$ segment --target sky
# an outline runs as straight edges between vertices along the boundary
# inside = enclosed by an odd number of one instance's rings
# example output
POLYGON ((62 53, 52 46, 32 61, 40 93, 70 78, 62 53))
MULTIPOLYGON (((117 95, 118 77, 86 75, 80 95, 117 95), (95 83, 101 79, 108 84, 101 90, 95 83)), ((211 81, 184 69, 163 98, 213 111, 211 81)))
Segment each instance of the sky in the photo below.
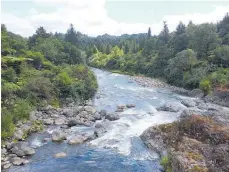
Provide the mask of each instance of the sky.
POLYGON ((215 23, 223 18, 223 17, 229 10, 229 1, 208 1, 204 0, 200 1, 194 0, 181 1, 177 0, 167 0, 165 1, 153 0, 77 0, 1 0, 1 23, 4 23, 9 31, 19 34, 25 37, 31 36, 35 32, 38 27, 42 26, 49 32, 60 32, 65 33, 71 22, 74 26, 76 31, 92 36, 102 35, 106 33, 111 35, 115 35, 139 33, 145 33, 150 26, 153 35, 157 35, 163 28, 163 21, 167 22, 170 31, 176 30, 175 29, 180 20, 186 25, 191 19, 195 25, 207 22, 211 22, 215 23))

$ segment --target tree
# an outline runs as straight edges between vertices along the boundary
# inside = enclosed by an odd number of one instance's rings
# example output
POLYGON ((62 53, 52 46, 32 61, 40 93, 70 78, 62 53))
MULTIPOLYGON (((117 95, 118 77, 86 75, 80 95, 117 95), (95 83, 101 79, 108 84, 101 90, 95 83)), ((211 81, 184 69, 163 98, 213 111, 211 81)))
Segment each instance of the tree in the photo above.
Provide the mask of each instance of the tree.
POLYGON ((77 33, 76 32, 74 28, 73 24, 70 24, 70 28, 68 29, 66 34, 65 35, 65 41, 72 43, 73 45, 77 45, 78 43, 77 33))
POLYGON ((219 34, 219 35, 222 39, 222 43, 228 45, 229 45, 229 13, 227 13, 223 19, 223 20, 218 23, 217 26, 217 31, 219 34))
POLYGON ((176 29, 176 33, 175 31, 176 35, 179 35, 185 33, 185 29, 186 29, 185 25, 181 22, 180 22, 177 27, 176 29))
POLYGON ((196 25, 192 25, 187 28, 187 34, 189 42, 188 48, 190 48, 197 52, 197 57, 200 59, 205 59, 207 58, 209 54, 207 53, 215 49, 220 43, 220 41, 216 32, 216 27, 214 24, 210 24, 206 23, 204 24, 196 25))
POLYGON ((9 42, 9 38, 6 27, 4 24, 1 24, 1 53, 3 56, 7 55, 11 52, 9 42))
POLYGON ((147 33, 148 39, 151 37, 151 28, 149 26, 148 31, 148 35, 147 33))
POLYGON ((163 29, 160 33, 159 36, 159 41, 160 41, 162 45, 164 45, 168 43, 170 37, 169 32, 169 30, 166 22, 164 20, 164 24, 163 29))

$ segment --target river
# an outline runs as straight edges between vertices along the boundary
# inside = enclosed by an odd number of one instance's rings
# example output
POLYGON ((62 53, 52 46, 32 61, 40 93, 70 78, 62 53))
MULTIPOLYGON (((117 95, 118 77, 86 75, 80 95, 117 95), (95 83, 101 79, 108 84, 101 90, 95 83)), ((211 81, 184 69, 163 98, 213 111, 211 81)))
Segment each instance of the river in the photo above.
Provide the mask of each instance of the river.
MULTIPOLYGON (((160 88, 147 88, 137 85, 132 79, 132 77, 108 72, 97 69, 92 69, 97 77, 99 88, 93 102, 96 109, 106 109, 107 111, 114 112, 117 105, 124 104, 136 104, 135 108, 126 109, 124 112, 120 113, 120 120, 112 121, 108 128, 108 132, 103 136, 84 144, 78 145, 70 145, 65 142, 59 143, 48 142, 46 143, 42 143, 43 138, 50 136, 48 132, 41 134, 34 134, 27 139, 31 145, 36 148, 36 154, 31 157, 32 162, 24 166, 10 168, 10 171, 37 172, 89 172, 114 172, 131 171, 135 172, 148 171, 159 172, 161 168, 159 164, 159 158, 157 154, 148 150, 139 137, 142 132, 149 127, 154 125, 172 122, 178 118, 179 113, 157 112, 156 107, 168 102, 175 102, 180 103, 182 99, 188 99, 185 97, 175 94, 168 90, 160 88), (59 159, 53 158, 54 153, 65 152, 67 156, 59 159)), ((95 127, 71 127, 72 133, 79 132, 93 132, 95 127)))

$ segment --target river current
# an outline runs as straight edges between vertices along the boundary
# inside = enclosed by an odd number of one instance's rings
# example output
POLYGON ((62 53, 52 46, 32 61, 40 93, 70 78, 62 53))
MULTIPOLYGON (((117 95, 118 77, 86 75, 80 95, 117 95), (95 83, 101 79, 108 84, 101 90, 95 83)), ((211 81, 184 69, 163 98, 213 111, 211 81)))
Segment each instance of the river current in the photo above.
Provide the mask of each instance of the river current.
MULTIPOLYGON (((34 134, 27 139, 31 145, 36 148, 36 154, 31 157, 32 162, 25 166, 11 168, 10 171, 25 172, 94 172, 157 172, 161 171, 158 155, 154 152, 149 151, 139 137, 148 127, 159 124, 168 123, 177 120, 179 115, 178 113, 162 112, 157 112, 156 108, 166 103, 173 102, 180 103, 182 99, 187 99, 187 97, 183 97, 163 88, 147 88, 140 86, 134 82, 130 76, 112 73, 96 69, 92 69, 97 77, 99 88, 94 100, 94 107, 99 110, 104 109, 110 112, 114 112, 116 110, 116 106, 122 104, 136 104, 135 108, 126 109, 119 114, 120 120, 112 121, 108 128, 108 132, 103 136, 84 144, 78 145, 70 145, 65 142, 59 143, 55 143, 51 142, 43 143, 42 140, 50 135, 51 131, 40 134, 34 134), (53 155, 60 152, 64 152, 68 155, 63 158, 53 158, 53 155)), ((71 129, 73 134, 77 132, 94 132, 94 126, 90 127, 81 126, 83 127, 72 127, 71 129)))

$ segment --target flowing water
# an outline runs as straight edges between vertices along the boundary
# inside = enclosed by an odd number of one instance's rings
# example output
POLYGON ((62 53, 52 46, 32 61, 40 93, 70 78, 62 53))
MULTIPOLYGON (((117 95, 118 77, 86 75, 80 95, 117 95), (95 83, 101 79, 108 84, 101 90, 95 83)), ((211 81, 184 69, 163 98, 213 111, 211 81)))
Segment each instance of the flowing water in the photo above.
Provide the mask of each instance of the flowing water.
MULTIPOLYGON (((89 143, 78 145, 69 145, 65 142, 59 143, 48 142, 46 143, 42 143, 42 139, 49 137, 53 130, 50 128, 48 132, 41 134, 35 134, 29 137, 29 143, 36 148, 36 154, 31 157, 32 162, 25 166, 19 167, 14 167, 9 171, 16 171, 47 172, 56 172, 60 171, 67 172, 114 172, 112 171, 119 172, 143 172, 148 171, 159 172, 161 169, 157 154, 148 150, 139 137, 142 132, 149 127, 154 125, 172 122, 177 119, 179 115, 178 113, 160 112, 156 112, 156 107, 168 102, 175 102, 180 103, 182 99, 186 98, 173 93, 168 90, 160 88, 145 88, 136 84, 129 76, 111 73, 97 69, 93 69, 94 73, 96 74, 99 86, 99 90, 94 100, 94 105, 98 110, 103 109, 112 112, 116 111, 116 106, 122 104, 136 104, 135 108, 126 109, 124 112, 120 113, 120 120, 112 121, 108 128, 108 132, 103 136, 93 140, 89 143), (65 152, 68 156, 59 159, 53 158, 53 155, 60 152, 65 152)), ((85 132, 89 133, 94 132, 94 127, 72 127, 72 133, 81 132, 85 132)))

